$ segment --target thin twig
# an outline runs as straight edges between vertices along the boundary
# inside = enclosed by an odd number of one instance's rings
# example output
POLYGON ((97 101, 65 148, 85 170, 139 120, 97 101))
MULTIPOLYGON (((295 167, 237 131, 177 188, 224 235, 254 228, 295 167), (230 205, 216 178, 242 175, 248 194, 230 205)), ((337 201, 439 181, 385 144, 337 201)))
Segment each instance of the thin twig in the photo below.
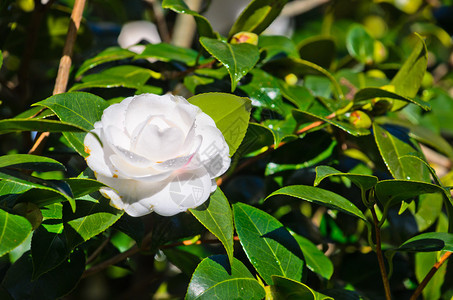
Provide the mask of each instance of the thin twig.
POLYGON ((153 12, 161 38, 164 42, 169 43, 170 43, 171 39, 163 11, 160 2, 155 0, 146 0, 152 7, 153 12))
POLYGON ((370 210, 373 217, 375 231, 376 239, 376 252, 380 269, 382 279, 384 287, 385 292, 386 300, 391 300, 391 294, 389 282, 382 252, 381 246, 381 242, 380 229, 378 225, 379 222, 375 211, 374 207, 371 207, 370 210))
MULTIPOLYGON (((53 92, 53 95, 64 93, 66 90, 67 85, 69 76, 70 68, 72 64, 72 56, 73 50, 81 20, 86 0, 75 0, 74 6, 72 11, 67 35, 63 51, 63 54, 60 60, 59 68, 53 92)), ((51 133, 47 132, 42 132, 36 139, 32 147, 29 152, 29 154, 34 154, 39 155, 42 151, 44 147, 45 142, 51 133)))
POLYGON ((423 290, 434 275, 439 269, 448 259, 452 254, 453 252, 447 252, 442 255, 442 256, 439 261, 435 263, 423 280, 416 289, 413 294, 410 298, 410 300, 415 300, 419 297, 423 290))
POLYGON ((110 237, 106 239, 101 243, 101 244, 87 259, 85 264, 88 264, 95 260, 97 257, 108 244, 110 241, 110 237))
MULTIPOLYGON (((217 239, 208 239, 204 240, 197 240, 195 241, 191 240, 187 240, 174 243, 166 245, 161 246, 160 249, 167 249, 176 247, 181 246, 197 245, 204 244, 211 244, 220 243, 221 241, 217 239)), ((238 236, 234 236, 233 239, 235 241, 239 241, 239 237, 238 236)))

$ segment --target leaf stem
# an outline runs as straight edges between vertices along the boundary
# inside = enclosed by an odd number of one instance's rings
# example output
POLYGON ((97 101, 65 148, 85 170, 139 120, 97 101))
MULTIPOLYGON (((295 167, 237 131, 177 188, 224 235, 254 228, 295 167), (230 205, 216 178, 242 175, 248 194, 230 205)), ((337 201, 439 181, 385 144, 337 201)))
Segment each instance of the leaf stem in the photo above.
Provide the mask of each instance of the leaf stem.
POLYGON ((386 270, 383 256, 381 247, 381 243, 380 228, 378 225, 378 220, 374 207, 371 207, 370 210, 373 217, 375 231, 376 239, 376 252, 380 269, 382 279, 384 287, 385 292, 386 300, 391 300, 391 295, 389 282, 386 270))
POLYGON ((423 290, 438 270, 448 259, 452 254, 453 252, 447 252, 442 255, 442 256, 438 262, 436 262, 433 266, 419 285, 416 289, 413 294, 410 298, 410 300, 415 300, 419 297, 423 290))

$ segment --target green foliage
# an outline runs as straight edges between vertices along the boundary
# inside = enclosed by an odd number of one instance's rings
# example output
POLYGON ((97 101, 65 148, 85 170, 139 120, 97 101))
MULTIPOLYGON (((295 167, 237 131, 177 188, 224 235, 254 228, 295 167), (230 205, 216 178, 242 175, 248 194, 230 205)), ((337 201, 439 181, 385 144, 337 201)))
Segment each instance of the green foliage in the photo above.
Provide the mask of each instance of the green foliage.
MULTIPOLYGON (((252 0, 237 4, 219 0, 205 1, 197 8, 182 0, 154 1, 152 9, 145 9, 142 2, 88 1, 75 44, 66 92, 52 95, 60 59, 66 39, 73 1, 5 1, 0 4, 0 299, 46 299, 93 297, 88 277, 95 273, 102 284, 96 287, 105 298, 151 297, 162 299, 392 299, 409 299, 425 278, 431 279, 421 293, 423 299, 451 299, 452 291, 451 261, 443 263, 434 275, 428 272, 453 251, 453 168, 453 101, 452 40, 438 13, 447 7, 434 7, 431 1, 330 1, 301 14, 300 1, 274 0, 252 0), (218 187, 204 204, 169 218, 154 213, 136 219, 113 207, 99 191, 107 185, 94 179, 96 175, 87 168, 84 140, 109 105, 142 93, 182 95, 212 118, 228 143, 232 166, 216 180, 218 187), (115 46, 116 33, 125 22, 142 19, 155 21, 163 43, 148 43, 146 35, 134 41, 144 47, 139 53, 115 46), (184 46, 170 39, 182 30, 192 42, 184 46), (219 3, 225 5, 216 17, 209 16, 219 3), (181 17, 193 18, 195 28, 185 24, 181 17), (277 24, 287 24, 285 30, 279 30, 277 24), (389 281, 389 291, 381 284, 389 281), (123 283, 132 283, 129 291, 123 283), (227 18, 230 24, 219 24, 227 18)), ((200 187, 192 186, 194 196, 200 187)))

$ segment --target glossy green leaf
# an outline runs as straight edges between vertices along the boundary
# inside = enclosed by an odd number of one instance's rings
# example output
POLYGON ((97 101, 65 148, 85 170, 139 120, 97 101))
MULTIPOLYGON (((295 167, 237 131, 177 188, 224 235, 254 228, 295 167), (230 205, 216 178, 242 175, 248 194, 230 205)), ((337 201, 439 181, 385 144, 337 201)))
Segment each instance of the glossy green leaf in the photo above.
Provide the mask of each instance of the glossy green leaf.
POLYGON ((178 13, 187 14, 193 16, 197 25, 197 29, 199 36, 204 36, 212 38, 215 38, 216 36, 209 22, 206 18, 194 11, 189 9, 189 8, 183 0, 162 0, 162 7, 165 8, 170 9, 178 13))
POLYGON ((274 192, 264 199, 266 200, 274 196, 281 195, 293 197, 310 202, 312 202, 329 208, 338 210, 343 212, 360 218, 365 221, 367 221, 366 218, 360 210, 351 202, 345 198, 333 192, 316 187, 300 185, 293 185, 284 187, 274 192))
POLYGON ((373 129, 375 140, 381 155, 387 167, 392 175, 395 179, 402 179, 422 181, 430 181, 427 167, 421 161, 415 161, 409 164, 404 162, 406 155, 413 155, 417 153, 417 150, 407 142, 402 140, 375 123, 373 123, 373 129))
POLYGON ((170 262, 176 266, 184 273, 188 276, 192 276, 192 275, 201 261, 200 257, 189 252, 185 251, 175 248, 169 248, 162 251, 170 262))
POLYGON ((314 36, 316 37, 307 38, 297 45, 299 55, 301 59, 309 61, 326 69, 329 69, 336 55, 336 46, 334 41, 332 37, 318 36, 314 36))
POLYGON ((365 128, 358 128, 353 125, 349 123, 344 122, 326 118, 323 116, 317 115, 310 112, 294 109, 293 108, 292 113, 295 119, 301 124, 309 122, 323 121, 324 122, 332 125, 343 130, 344 131, 354 136, 359 136, 371 134, 369 130, 365 128))
POLYGON ((73 252, 68 260, 66 260, 53 270, 45 274, 36 280, 32 280, 33 267, 30 252, 27 252, 9 268, 2 283, 2 285, 14 299, 45 300, 53 300, 62 297, 71 291, 77 284, 85 268, 85 252, 81 249, 73 252))
POLYGON ((111 47, 106 49, 91 59, 85 60, 78 70, 75 76, 76 78, 80 76, 87 71, 99 65, 104 63, 113 61, 126 59, 137 55, 133 52, 119 47, 111 47))
POLYGON ((135 59, 139 59, 152 58, 162 61, 166 62, 175 61, 181 62, 189 66, 195 65, 198 56, 198 52, 194 50, 189 48, 185 48, 173 45, 166 43, 160 43, 158 44, 148 44, 145 49, 142 53, 135 56, 135 59))
MULTIPOLYGON (((69 93, 64 93, 52 96, 35 104, 49 108, 64 122, 76 124, 85 129, 90 130, 94 128, 94 123, 100 120, 104 109, 108 107, 108 103, 101 98, 92 94, 81 92, 73 92, 69 93)), ((87 156, 84 150, 84 143, 83 143, 86 133, 76 133, 64 132, 63 134, 76 151, 83 156, 87 156)))
POLYGON ((275 137, 273 132, 268 128, 260 124, 254 123, 249 123, 246 134, 239 147, 237 153, 241 156, 251 152, 256 151, 264 147, 268 146, 273 145, 275 141, 275 137))
POLYGON ((318 274, 327 279, 330 279, 333 273, 334 269, 333 265, 329 258, 322 252, 309 240, 301 236, 296 234, 292 234, 298 243, 301 249, 305 259, 307 267, 312 271, 318 274))
POLYGON ((132 217, 126 214, 123 214, 119 220, 114 223, 112 227, 126 234, 130 237, 135 240, 138 245, 140 246, 144 236, 145 232, 143 220, 140 218, 132 217))
POLYGON ((230 44, 226 42, 201 36, 200 41, 201 45, 214 57, 222 63, 229 72, 231 80, 231 91, 234 91, 240 79, 250 71, 256 64, 259 58, 259 52, 257 47, 248 43, 234 44, 230 44))
MULTIPOLYGON (((426 46, 422 38, 417 34, 415 34, 418 39, 417 43, 414 47, 412 52, 398 72, 393 78, 389 85, 394 85, 396 94, 412 98, 416 95, 420 87, 427 67, 428 53, 426 46)), ((393 103, 392 110, 397 110, 405 106, 406 102, 393 103)))
POLYGON ((422 252, 428 252, 444 250, 453 252, 453 233, 439 232, 430 232, 428 233, 423 233, 413 237, 403 243, 400 247, 395 250, 399 251, 422 252))
POLYGON ((233 25, 229 33, 230 38, 235 34, 242 31, 252 32, 256 34, 260 34, 263 31, 277 18, 284 6, 289 0, 253 0, 242 12, 233 25))
POLYGON ((374 40, 361 25, 356 24, 351 27, 347 35, 346 40, 346 46, 348 51, 351 56, 355 58, 362 63, 367 64, 371 63, 373 59, 374 47, 374 40))
POLYGON ((12 154, 8 155, 0 156, 0 168, 5 167, 9 167, 30 170, 38 171, 42 172, 49 171, 65 171, 66 169, 64 165, 57 161, 53 159, 42 156, 33 155, 27 154, 12 154))
POLYGON ((28 236, 32 232, 32 227, 29 221, 25 218, 21 216, 11 214, 5 211, 0 209, 0 226, 1 230, 0 235, 0 256, 2 256, 15 248, 21 244, 28 236))
POLYGON ((275 56, 285 54, 286 56, 295 58, 299 58, 298 52, 296 46, 292 40, 287 37, 278 35, 260 35, 259 38, 258 45, 261 51, 266 51, 266 58, 264 62, 271 60, 275 56))
POLYGON ((39 206, 43 203, 39 203, 43 199, 57 199, 57 201, 61 201, 68 200, 72 208, 75 210, 75 200, 73 199, 73 195, 69 185, 63 181, 55 181, 45 180, 25 174, 11 170, 4 169, 0 169, 0 186, 3 181, 10 182, 14 182, 16 186, 7 186, 7 188, 12 188, 17 189, 17 185, 23 186, 22 192, 26 192, 21 197, 23 201, 26 201, 34 203, 39 206))
POLYGON ((287 84, 283 82, 280 82, 280 87, 282 95, 289 101, 295 105, 299 109, 303 111, 307 111, 311 105, 315 100, 315 98, 306 87, 297 85, 292 86, 287 84))
POLYGON ((421 182, 405 180, 384 180, 378 182, 375 187, 375 194, 377 198, 385 207, 389 207, 402 202, 402 201, 409 200, 413 198, 423 194, 436 193, 443 193, 445 192, 443 188, 437 185, 425 182, 421 182))
POLYGON ((272 216, 261 210, 243 203, 238 202, 233 205, 233 212, 236 229, 240 242, 249 260, 264 280, 271 285, 271 275, 279 275, 293 279, 298 281, 301 280, 304 264, 303 255, 299 246, 296 241, 282 224, 272 216))
POLYGON ((11 133, 9 132, 26 131, 49 132, 76 132, 85 135, 88 130, 82 127, 75 123, 56 121, 57 120, 37 119, 15 119, 6 119, 0 120, 0 134, 11 133))
POLYGON ((256 299, 256 300, 264 298, 265 292, 263 288, 253 276, 244 264, 235 258, 231 267, 226 256, 222 255, 216 255, 204 259, 198 266, 192 276, 185 299, 187 300, 196 299, 256 299))
MULTIPOLYGON (((447 264, 445 263, 439 267, 426 286, 423 290, 423 299, 441 299, 442 293, 442 287, 446 278, 447 270, 447 264)), ((415 276, 420 284, 431 269, 438 260, 439 254, 435 252, 420 252, 415 254, 415 276)))
MULTIPOLYGON (((144 87, 149 78, 154 78, 159 79, 161 75, 149 69, 131 65, 121 65, 123 66, 118 66, 107 69, 99 73, 87 75, 82 78, 82 83, 76 84, 68 91, 70 92, 90 88, 107 88, 120 87, 136 89, 139 94, 144 87)), ((159 93, 162 89, 155 87, 155 93, 159 93)))
POLYGON ((440 194, 436 193, 437 194, 429 194, 421 195, 416 206, 416 211, 412 212, 418 227, 418 231, 421 232, 426 230, 436 222, 442 211, 443 205, 445 195, 440 194))
POLYGON ((347 178, 353 182, 358 187, 363 190, 367 190, 375 186, 378 181, 378 178, 374 176, 368 175, 348 173, 344 173, 337 170, 331 167, 327 166, 317 166, 316 169, 316 176, 314 186, 320 185, 321 181, 328 177, 333 176, 343 176, 347 178))
POLYGON ((429 103, 419 99, 415 98, 410 98, 406 96, 402 96, 392 92, 379 88, 372 87, 368 87, 360 90, 354 95, 354 102, 361 102, 361 101, 377 99, 382 98, 387 99, 398 100, 398 102, 403 101, 409 103, 413 103, 417 105, 426 111, 432 110, 429 103))
POLYGON ((199 94, 188 99, 190 103, 200 107, 202 111, 210 116, 215 121, 216 125, 222 133, 229 147, 229 153, 231 157, 233 155, 245 136, 249 121, 251 108, 251 101, 246 98, 236 96, 231 94, 221 93, 205 93, 203 94, 199 94), (223 109, 219 109, 220 106, 223 109))
POLYGON ((225 248, 231 264, 233 263, 233 248, 234 244, 233 237, 233 218, 230 205, 227 199, 219 187, 218 187, 214 193, 210 196, 209 200, 205 202, 197 208, 189 210, 206 228, 220 240, 225 248))
POLYGON ((264 65, 263 68, 266 71, 282 78, 289 74, 293 74, 298 77, 302 77, 308 75, 320 75, 326 77, 331 83, 333 87, 333 91, 336 98, 340 99, 344 99, 344 95, 342 90, 340 86, 332 74, 325 69, 320 66, 306 60, 294 58, 283 58, 274 60, 264 65))
POLYGON ((315 291, 306 285, 300 282, 287 278, 280 276, 272 276, 273 285, 271 285, 271 293, 274 299, 297 300, 303 299, 306 300, 320 300, 329 299, 333 300, 333 298, 321 294, 315 291))

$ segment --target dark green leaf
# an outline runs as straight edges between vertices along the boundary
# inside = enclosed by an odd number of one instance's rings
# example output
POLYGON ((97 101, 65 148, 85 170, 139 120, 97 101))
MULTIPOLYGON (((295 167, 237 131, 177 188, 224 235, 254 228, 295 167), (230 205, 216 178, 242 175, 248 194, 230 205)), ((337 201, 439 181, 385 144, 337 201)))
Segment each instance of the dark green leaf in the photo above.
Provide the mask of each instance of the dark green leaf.
POLYGON ((152 58, 165 62, 176 61, 184 63, 189 66, 195 65, 198 56, 198 52, 194 50, 189 48, 185 48, 165 43, 160 43, 158 44, 148 44, 143 52, 135 57, 135 59, 152 58))
POLYGON ((265 297, 265 292, 263 288, 244 265, 238 260, 234 258, 232 266, 229 265, 227 256, 217 255, 205 259, 199 264, 192 276, 185 299, 189 300, 194 299, 204 299, 208 300, 215 299, 261 299, 265 297))
POLYGON ((314 114, 310 112, 294 109, 292 113, 295 119, 301 124, 309 122, 323 121, 343 130, 344 131, 352 135, 357 136, 367 135, 371 133, 367 128, 358 128, 353 125, 349 123, 344 122, 326 118, 326 117, 314 114))
POLYGON ((194 272, 201 260, 198 256, 193 254, 186 251, 180 250, 176 248, 171 248, 163 250, 165 255, 170 262, 176 266, 184 273, 188 276, 192 276, 194 272))
POLYGON ((329 258, 322 252, 309 240, 301 236, 296 234, 292 234, 298 243, 301 249, 305 259, 307 267, 312 271, 318 274, 327 279, 330 279, 332 275, 334 270, 333 265, 329 258))
POLYGON ((404 242, 400 247, 395 250, 399 251, 422 252, 441 251, 439 250, 449 251, 453 251, 453 233, 437 232, 430 232, 426 233, 420 234, 404 242))
POLYGON ((284 6, 289 0, 253 0, 244 10, 233 25, 229 33, 230 38, 235 34, 242 31, 252 32, 256 34, 260 34, 263 31, 277 18, 284 6))
POLYGON ((22 169, 32 170, 41 172, 50 171, 65 171, 66 169, 64 165, 57 161, 53 159, 41 156, 26 154, 14 154, 8 155, 0 156, 0 168, 5 167, 10 167, 22 169))
POLYGON ((266 62, 270 60, 275 56, 284 54, 289 57, 299 58, 298 52, 296 46, 292 40, 284 36, 274 35, 276 36, 264 35, 260 35, 259 38, 258 45, 261 51, 266 51, 266 59, 263 61, 266 62))
POLYGON ((76 78, 81 76, 84 73, 92 68, 96 67, 98 65, 108 62, 113 61, 120 60, 132 57, 137 54, 133 52, 126 49, 123 49, 119 47, 112 47, 108 48, 93 58, 86 60, 80 67, 75 76, 76 78))
POLYGON ((411 98, 404 96, 399 95, 395 93, 379 88, 371 87, 367 87, 369 88, 364 88, 358 91, 354 96, 354 102, 361 102, 361 101, 377 99, 382 98, 387 99, 398 100, 397 104, 401 101, 415 104, 419 106, 426 111, 430 111, 431 107, 429 103, 419 99, 415 98, 411 98))
POLYGON ((17 215, 10 214, 5 211, 0 209, 0 226, 1 230, 0 237, 0 256, 2 256, 15 248, 21 244, 28 236, 32 232, 32 227, 29 221, 25 218, 21 216, 17 215))
POLYGON ((254 123, 249 123, 246 134, 239 147, 237 153, 241 156, 246 154, 260 149, 267 146, 273 145, 275 141, 275 137, 273 132, 268 128, 260 124, 254 123))
POLYGON ((143 220, 140 218, 132 217, 126 214, 123 214, 119 220, 113 224, 113 227, 122 232, 126 234, 130 237, 135 240, 138 245, 140 246, 144 236, 145 232, 143 220))
POLYGON ((4 119, 0 121, 0 134, 2 134, 19 131, 26 131, 49 132, 77 132, 80 134, 85 135, 88 130, 80 126, 76 123, 68 123, 54 120, 38 119, 4 119))
POLYGON ((215 121, 216 125, 222 133, 229 147, 229 154, 232 156, 241 143, 245 135, 247 129, 250 116, 251 104, 250 100, 246 98, 236 96, 231 94, 221 93, 205 93, 203 94, 199 94, 188 99, 190 103, 200 107, 202 111, 210 116, 215 121))
POLYGON ((330 191, 315 187, 300 185, 296 185, 292 186, 287 186, 280 189, 274 192, 268 196, 265 200, 277 195, 284 195, 297 198, 311 202, 334 209, 339 210, 346 213, 360 218, 365 221, 367 221, 365 216, 363 214, 353 203, 341 196, 337 194, 330 191))
POLYGON ((194 209, 189 209, 190 212, 213 234, 221 241, 225 248, 231 264, 233 261, 233 243, 234 245, 233 236, 233 218, 230 205, 227 199, 219 187, 218 187, 215 192, 211 195, 209 200, 205 202, 200 206, 194 209))
POLYGON ((27 252, 9 268, 2 283, 2 285, 10 294, 14 299, 45 300, 53 300, 62 297, 71 291, 76 285, 85 269, 85 255, 83 250, 76 250, 71 254, 70 258, 62 263, 56 268, 40 277, 38 280, 32 280, 33 267, 30 252, 27 252))
POLYGON ((263 279, 270 285, 272 281, 270 276, 274 275, 281 275, 298 281, 301 280, 304 264, 303 255, 299 246, 294 238, 278 220, 261 210, 243 203, 238 202, 233 205, 233 212, 236 229, 241 244, 248 258, 263 279))
POLYGON ((316 169, 316 178, 314 184, 315 186, 319 185, 321 181, 328 177, 333 176, 343 176, 349 179, 356 185, 363 190, 367 190, 375 186, 378 181, 378 178, 374 176, 368 175, 348 173, 344 173, 337 170, 331 167, 327 166, 317 166, 316 169))
MULTIPOLYGON (((86 130, 90 130, 94 128, 94 123, 100 120, 103 112, 108 107, 108 103, 101 98, 92 94, 81 92, 72 92, 55 95, 37 103, 35 105, 45 106, 53 111, 62 121, 78 125, 86 130)), ((75 133, 65 132, 63 134, 76 151, 83 156, 87 156, 84 150, 84 143, 83 143, 86 133, 75 133)))
POLYGON ((384 207, 389 207, 402 202, 413 198, 423 194, 434 193, 444 193, 445 191, 442 187, 430 183, 404 180, 384 180, 378 182, 375 187, 375 193, 378 200, 382 203, 384 207))
POLYGON ((375 140, 381 155, 387 167, 392 175, 395 179, 402 179, 422 181, 430 181, 428 170, 425 164, 419 161, 415 161, 409 164, 404 162, 404 156, 409 155, 413 155, 417 153, 417 150, 407 142, 403 141, 391 133, 375 123, 373 123, 373 129, 375 140))
POLYGON ((347 35, 346 42, 346 46, 350 55, 355 58, 360 62, 366 64, 370 64, 373 59, 374 46, 374 42, 373 38, 369 35, 363 26, 357 24, 352 26, 347 35))
MULTIPOLYGON (((447 264, 444 264, 438 268, 438 269, 429 281, 425 288, 423 290, 423 299, 441 299, 442 293, 442 289, 444 282, 447 278, 446 279, 447 269, 447 264)), ((421 283, 422 281, 430 271, 433 265, 437 263, 438 261, 439 254, 435 252, 420 252, 415 254, 415 275, 418 282, 421 283)))
POLYGON ((310 92, 306 87, 295 85, 294 86, 281 82, 280 85, 281 92, 285 98, 295 105, 299 109, 303 111, 307 111, 311 105, 315 100, 314 96, 310 92))
MULTIPOLYGON (((83 83, 75 84, 68 92, 89 88, 105 88, 122 87, 134 89, 141 91, 150 77, 158 79, 162 76, 161 75, 149 69, 139 67, 130 65, 123 65, 110 68, 96 74, 91 74, 83 77, 82 79, 83 83)), ((156 87, 156 93, 159 93, 160 89, 156 87)))
POLYGON ((320 36, 316 36, 304 40, 300 43, 297 46, 299 52, 300 58, 309 61, 326 69, 329 69, 332 62, 335 57, 336 46, 334 40, 330 37, 320 36))
MULTIPOLYGON (((426 46, 422 38, 418 34, 414 34, 418 37, 418 41, 410 55, 398 72, 393 78, 390 84, 394 86, 396 94, 412 98, 416 95, 420 87, 427 67, 428 53, 426 46)), ((394 103, 392 110, 397 110, 403 107, 408 103, 404 102, 400 102, 398 103, 394 103)))
POLYGON ((162 7, 165 8, 170 9, 178 13, 187 14, 193 16, 197 24, 197 28, 199 36, 204 36, 212 38, 215 38, 216 36, 208 20, 204 17, 194 11, 189 9, 185 2, 181 0, 162 0, 162 7))
POLYGON ((256 64, 259 58, 259 52, 257 47, 247 43, 235 44, 231 44, 218 40, 204 37, 200 37, 200 41, 201 45, 214 57, 224 65, 230 74, 231 82, 231 91, 234 91, 240 79, 250 71, 256 64))
POLYGON ((316 300, 333 299, 333 298, 323 295, 311 289, 311 288, 304 284, 294 280, 280 276, 272 276, 273 285, 271 285, 271 293, 274 299, 297 300, 303 299, 306 300, 316 300))

